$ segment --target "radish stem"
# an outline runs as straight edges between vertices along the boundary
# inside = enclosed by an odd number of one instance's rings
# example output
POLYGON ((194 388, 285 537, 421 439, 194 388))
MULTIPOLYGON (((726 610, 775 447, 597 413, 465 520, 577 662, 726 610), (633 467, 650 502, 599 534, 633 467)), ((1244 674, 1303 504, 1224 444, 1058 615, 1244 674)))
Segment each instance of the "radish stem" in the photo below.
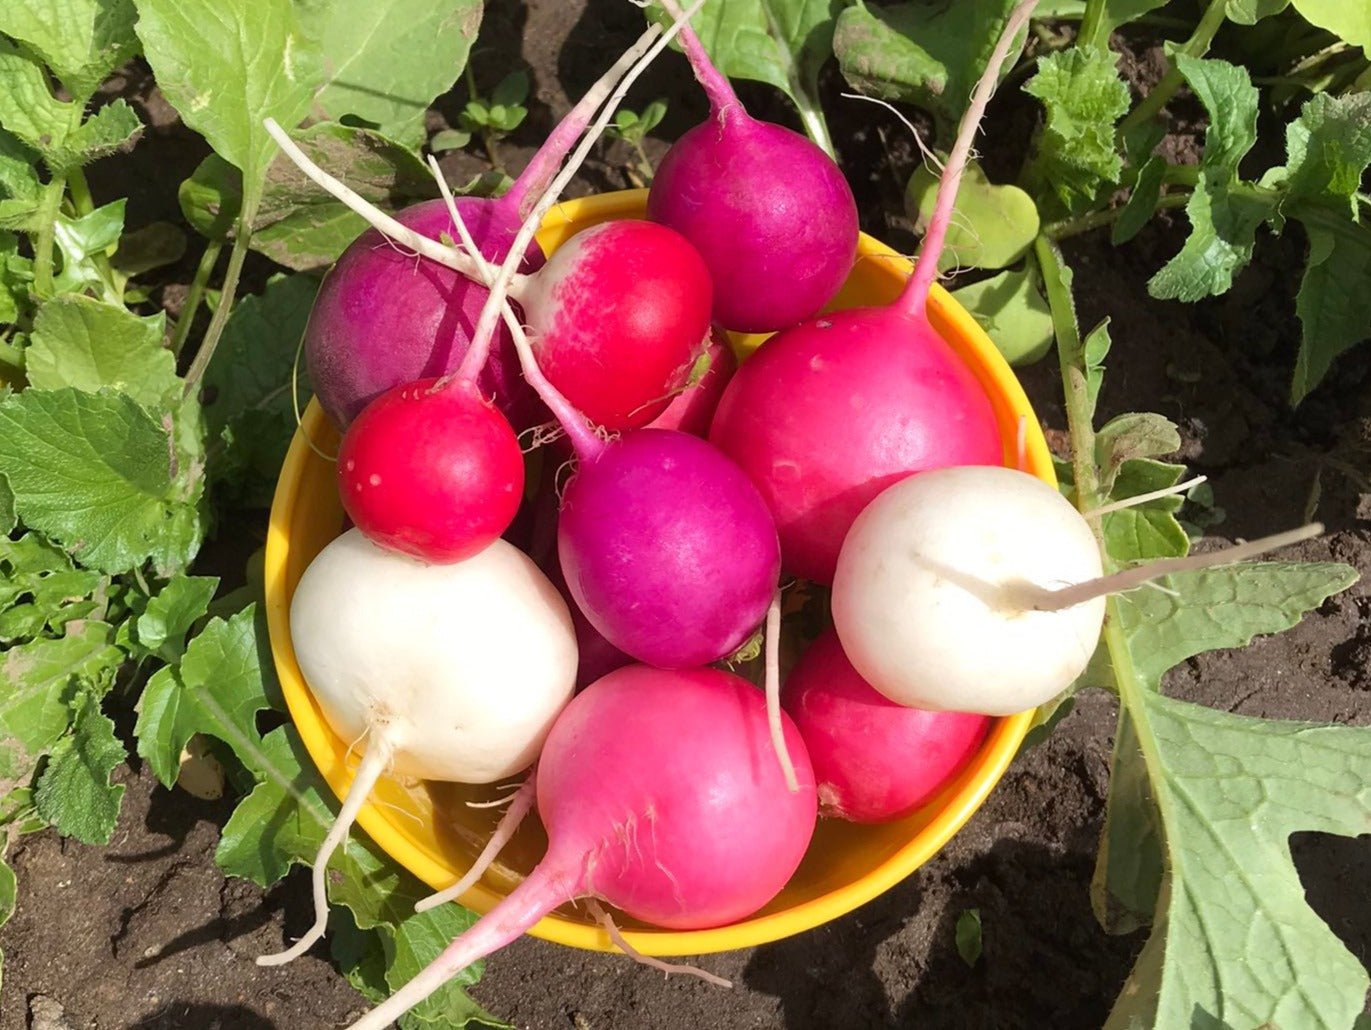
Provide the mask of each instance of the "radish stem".
POLYGON ((789 790, 793 793, 800 789, 791 758, 785 744, 780 701, 779 647, 781 630, 781 592, 778 588, 767 611, 764 648, 765 664, 765 687, 768 722, 771 738, 789 790))

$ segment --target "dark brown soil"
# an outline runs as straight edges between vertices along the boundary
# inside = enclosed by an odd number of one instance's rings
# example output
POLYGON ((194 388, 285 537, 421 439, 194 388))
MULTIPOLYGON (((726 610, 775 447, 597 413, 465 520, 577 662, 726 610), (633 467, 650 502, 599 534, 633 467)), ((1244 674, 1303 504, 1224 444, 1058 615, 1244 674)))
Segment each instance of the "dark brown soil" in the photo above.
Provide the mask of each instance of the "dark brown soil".
MULTIPOLYGON (((736 982, 732 991, 661 975, 625 960, 524 939, 494 957, 473 994, 488 1010, 530 1030, 705 1030, 919 1027, 1095 1028, 1105 1017, 1144 938, 1105 936, 1091 914, 1088 891, 1107 790, 1115 706, 1106 694, 1088 694, 1048 741, 1017 760, 983 808, 934 860, 887 895, 821 929, 762 948, 701 958, 699 965, 736 982), (985 952, 973 967, 959 957, 953 938, 957 918, 969 908, 980 911, 985 952)), ((23 841, 12 855, 21 880, 18 913, 0 935, 6 958, 0 1030, 116 1028, 302 1028, 342 1026, 362 1008, 358 997, 328 964, 322 948, 283 970, 261 970, 250 961, 306 927, 307 883, 300 874, 267 893, 217 873, 212 851, 231 806, 160 789, 147 771, 128 770, 124 813, 112 846, 90 849, 45 833, 23 841)), ((1159 410, 1183 427, 1183 460, 1209 476, 1227 520, 1210 530, 1216 537, 1253 537, 1299 523, 1314 497, 1329 534, 1300 548, 1300 558, 1341 560, 1371 574, 1371 500, 1353 474, 1371 472, 1371 351, 1350 354, 1295 415, 1284 402, 1298 334, 1292 300, 1303 244, 1296 232, 1260 243, 1257 261, 1225 299, 1195 306, 1152 301, 1145 281, 1178 246, 1182 228, 1161 217, 1131 244, 1115 250, 1098 234, 1067 243, 1083 326, 1109 316, 1114 339, 1100 414, 1159 410)), ((1371 725, 1371 589, 1363 581, 1291 630, 1239 652, 1207 654, 1172 671, 1168 691, 1218 708, 1269 717, 1371 725)), ((483 83, 519 60, 533 67, 535 85, 530 123, 501 147, 516 168, 568 102, 641 25, 639 12, 614 0, 563 4, 490 5, 475 68, 483 83)), ((903 127, 873 108, 856 117, 833 83, 825 99, 862 203, 864 229, 906 249, 911 242, 900 212, 901 186, 914 160, 903 127)), ((1311 902, 1364 963, 1371 959, 1371 896, 1359 888, 1371 869, 1371 837, 1349 840, 1305 834, 1292 847, 1311 902)), ((127 192, 135 179, 156 181, 162 202, 141 195, 130 221, 177 217, 164 200, 205 151, 164 112, 147 112, 155 126, 140 148, 148 175, 106 163, 113 180, 94 177, 98 197, 127 192)), ((653 158, 704 109, 674 56, 650 75, 629 106, 668 96, 671 114, 648 146, 653 158)), ((1054 440, 1065 424, 1051 362, 1022 371, 1031 398, 1054 440)), ((577 184, 576 193, 624 187, 629 153, 616 144, 604 149, 577 184)), ((1009 96, 996 114, 1019 131, 985 146, 1010 176, 1032 125, 1009 96)), ((788 121, 789 111, 765 89, 744 87, 744 98, 765 116, 788 121)), ((1155 53, 1144 50, 1127 68, 1133 78, 1155 77, 1155 53)), ((473 155, 447 157, 451 178, 484 169, 473 155)), ((448 116, 461 107, 459 93, 437 109, 448 116)), ((1191 147, 1187 125, 1174 149, 1191 147)))

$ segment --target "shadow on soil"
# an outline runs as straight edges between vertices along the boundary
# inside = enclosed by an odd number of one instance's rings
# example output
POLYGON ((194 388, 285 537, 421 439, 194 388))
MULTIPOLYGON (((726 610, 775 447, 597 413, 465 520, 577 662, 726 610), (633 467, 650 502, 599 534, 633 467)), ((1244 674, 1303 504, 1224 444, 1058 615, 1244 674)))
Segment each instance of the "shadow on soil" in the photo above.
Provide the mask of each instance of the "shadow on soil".
POLYGON ((130 1025, 128 1030, 185 1030, 192 1027, 198 1030, 277 1030, 277 1023, 260 1015, 248 1008, 237 1005, 189 1005, 173 1004, 130 1025))

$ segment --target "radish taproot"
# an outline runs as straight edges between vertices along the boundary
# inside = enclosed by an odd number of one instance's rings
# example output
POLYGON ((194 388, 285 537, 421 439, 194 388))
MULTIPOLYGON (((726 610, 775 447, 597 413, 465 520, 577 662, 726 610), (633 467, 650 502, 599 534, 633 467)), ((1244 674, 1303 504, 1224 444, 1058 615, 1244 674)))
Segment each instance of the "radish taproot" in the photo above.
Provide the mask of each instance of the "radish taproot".
MULTIPOLYGON (((700 250, 715 280, 714 318, 729 331, 768 332, 791 326, 819 311, 837 292, 853 267, 859 233, 858 214, 851 188, 832 158, 806 137, 787 128, 750 117, 727 80, 712 63, 698 38, 688 24, 680 32, 681 45, 710 103, 710 118, 683 134, 667 152, 654 176, 648 198, 648 216, 681 232, 700 250)), ((679 17, 677 3, 661 3, 670 16, 679 17)))
POLYGON ((599 897, 637 919, 672 929, 698 929, 728 924, 756 912, 779 892, 798 866, 813 833, 817 811, 814 782, 801 739, 787 719, 785 730, 801 789, 789 791, 772 756, 763 695, 739 676, 713 669, 665 671, 635 664, 605 676, 574 698, 558 718, 546 740, 537 767, 537 805, 548 834, 548 850, 531 875, 389 999, 353 1024, 350 1030, 376 1030, 389 1025, 471 963, 508 944, 558 906, 580 897, 599 897))
POLYGON ((861 678, 845 655, 836 633, 830 627, 807 648, 785 683, 782 693, 782 705, 803 737, 816 780, 821 815, 861 823, 885 822, 907 815, 933 798, 973 757, 988 731, 990 719, 984 715, 907 707, 885 698, 861 678))
POLYGON ((290 615, 291 641, 303 676, 335 736, 363 752, 340 812, 312 865, 316 923, 294 946, 278 954, 257 959, 260 965, 280 964, 298 956, 323 935, 327 916, 325 877, 329 857, 346 836, 359 809, 382 774, 480 784, 510 776, 532 764, 556 717, 572 694, 577 662, 575 638, 566 603, 528 557, 501 540, 472 557, 452 564, 428 564, 380 548, 354 528, 329 543, 308 565, 292 597, 290 615))
POLYGON ((937 200, 910 279, 896 301, 889 306, 848 309, 824 314, 771 337, 734 375, 717 409, 709 437, 747 471, 762 491, 776 520, 787 571, 822 583, 831 583, 842 539, 862 508, 887 486, 912 473, 946 465, 1000 465, 1005 451, 991 403, 977 378, 928 321, 927 304, 961 175, 976 131, 1011 44, 1030 16, 1036 0, 1024 0, 1015 8, 978 83, 943 172, 937 200))
POLYGON ((912 476, 882 492, 856 519, 841 549, 831 599, 835 630, 853 667, 877 691, 900 705, 1008 716, 1054 699, 1077 679, 1097 648, 1108 595, 1130 589, 1165 575, 1241 560, 1320 534, 1318 523, 1216 551, 1155 561, 1104 576, 1099 543, 1088 521, 1055 489, 1032 475, 1005 467, 942 468, 912 476))

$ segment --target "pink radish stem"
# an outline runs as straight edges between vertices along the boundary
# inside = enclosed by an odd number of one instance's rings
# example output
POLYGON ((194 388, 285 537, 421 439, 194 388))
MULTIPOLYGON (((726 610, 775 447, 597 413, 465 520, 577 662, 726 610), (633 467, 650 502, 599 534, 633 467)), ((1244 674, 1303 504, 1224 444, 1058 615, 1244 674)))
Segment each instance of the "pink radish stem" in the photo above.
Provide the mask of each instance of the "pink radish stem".
POLYGON ((255 962, 260 966, 273 966, 285 964, 302 955, 325 934, 329 909, 326 890, 327 864, 332 854, 347 835, 360 810, 381 775, 390 764, 399 741, 393 732, 383 730, 368 743, 366 752, 354 775, 341 808, 318 851, 312 869, 312 880, 315 923, 292 947, 277 953, 258 957, 255 962))
POLYGON ((963 116, 956 139, 941 175, 935 206, 919 250, 914 271, 895 306, 910 316, 926 317, 926 303, 929 290, 937 275, 937 268, 950 222, 960 182, 986 107, 998 83, 1000 70, 1018 33, 1028 22, 1038 0, 1022 0, 1013 10, 974 91, 971 103, 963 116))
POLYGON ((415 912, 422 912, 446 902, 458 899, 476 884, 514 834, 534 805, 536 798, 536 770, 531 770, 526 780, 509 800, 509 806, 494 830, 489 841, 465 875, 451 886, 417 902, 415 906, 415 912))
POLYGON ((741 104, 727 77, 722 74, 709 57, 701 41, 689 23, 690 12, 683 17, 679 5, 673 0, 661 0, 661 6, 671 18, 682 23, 680 38, 683 51, 689 62, 699 84, 705 92, 715 118, 721 117, 728 108, 742 108, 741 104))
POLYGON ((780 690, 779 651, 781 628, 781 592, 778 588, 767 611, 764 648, 765 664, 765 688, 768 723, 772 742, 782 769, 787 786, 792 793, 800 789, 791 758, 785 744, 781 713, 780 690))

